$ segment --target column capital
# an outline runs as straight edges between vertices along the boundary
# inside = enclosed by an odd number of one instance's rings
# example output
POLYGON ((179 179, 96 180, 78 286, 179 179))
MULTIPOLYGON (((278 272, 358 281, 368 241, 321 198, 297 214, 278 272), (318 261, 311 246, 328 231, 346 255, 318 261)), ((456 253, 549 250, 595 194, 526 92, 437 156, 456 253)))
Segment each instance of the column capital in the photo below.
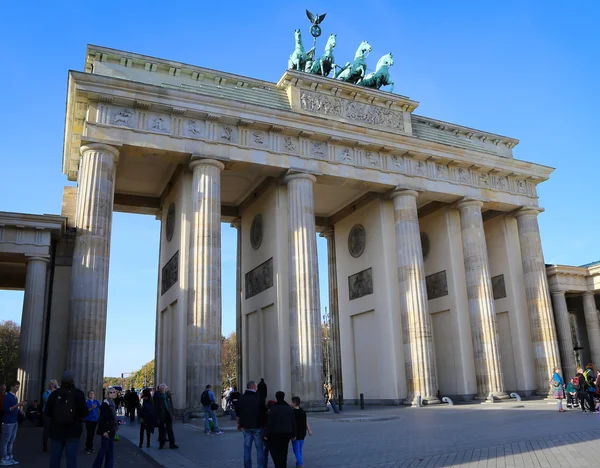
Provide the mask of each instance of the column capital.
POLYGON ((290 173, 286 175, 285 176, 283 180, 285 184, 288 184, 290 181, 298 179, 305 179, 310 180, 313 184, 316 182, 316 178, 314 175, 307 173, 299 172, 295 172, 297 173, 290 173))
POLYGON ((409 196, 415 198, 417 198, 419 194, 416 190, 407 189, 401 188, 397 188, 392 191, 390 196, 392 200, 398 197, 403 196, 409 196))
POLYGON ((518 218, 522 216, 529 215, 537 216, 540 213, 544 211, 544 209, 539 207, 533 206, 523 206, 514 212, 515 219, 516 218, 518 218))
POLYGON ((112 146, 106 144, 98 143, 90 143, 92 144, 87 144, 80 147, 80 153, 82 156, 86 153, 92 151, 101 151, 111 153, 115 159, 118 159, 120 153, 118 149, 112 146))
POLYGON ((333 237, 335 233, 334 228, 331 226, 326 228, 319 234, 319 236, 328 239, 333 238, 333 237))
POLYGON ((582 296, 595 296, 595 291, 586 291, 584 292, 583 292, 582 296))
POLYGON ((223 171, 225 167, 223 162, 213 159, 207 159, 196 157, 192 157, 191 161, 189 165, 190 169, 194 170, 197 167, 206 166, 210 166, 215 167, 221 171, 223 171))
POLYGON ((33 256, 26 256, 26 263, 32 262, 33 261, 42 262, 47 264, 50 260, 49 257, 33 256))
POLYGON ((551 291, 551 295, 554 296, 559 296, 557 297, 565 296, 566 292, 567 291, 551 291))
POLYGON ((241 227, 241 218, 236 218, 231 222, 230 226, 233 228, 238 229, 241 227))
POLYGON ((471 199, 464 199, 456 203, 456 208, 459 210, 469 206, 476 206, 480 208, 483 206, 483 202, 479 200, 471 199))

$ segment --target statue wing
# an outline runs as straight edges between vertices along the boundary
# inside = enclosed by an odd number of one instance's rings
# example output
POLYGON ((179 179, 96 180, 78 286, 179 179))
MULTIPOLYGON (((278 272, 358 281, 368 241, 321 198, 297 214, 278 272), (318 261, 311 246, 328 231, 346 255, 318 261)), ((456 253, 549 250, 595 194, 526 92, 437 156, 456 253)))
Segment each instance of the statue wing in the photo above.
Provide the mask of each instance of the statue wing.
POLYGON ((320 15, 317 19, 316 24, 319 24, 324 20, 327 13, 320 15))
POLYGON ((315 18, 313 14, 310 11, 306 10, 306 13, 308 18, 311 22, 311 23, 315 24, 315 18))

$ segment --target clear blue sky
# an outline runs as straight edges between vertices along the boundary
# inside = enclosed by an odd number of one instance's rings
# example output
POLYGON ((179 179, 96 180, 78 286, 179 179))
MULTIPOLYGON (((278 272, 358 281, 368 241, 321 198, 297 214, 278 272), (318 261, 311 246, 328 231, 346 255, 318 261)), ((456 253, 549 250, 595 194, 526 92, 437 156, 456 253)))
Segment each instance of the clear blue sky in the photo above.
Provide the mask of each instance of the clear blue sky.
MULTIPOLYGON (((328 15, 322 25, 324 37, 337 32, 335 56, 339 64, 351 60, 358 44, 365 39, 373 46, 370 68, 382 54, 394 52, 395 63, 391 73, 396 92, 420 101, 419 114, 521 139, 514 152, 516 158, 556 167, 551 179, 539 187, 540 203, 547 211, 539 217, 547 263, 581 264, 600 259, 598 201, 599 150, 597 146, 600 72, 599 5, 596 1, 506 1, 502 2, 460 1, 402 2, 398 1, 204 2, 182 0, 176 3, 147 1, 141 2, 88 1, 75 5, 64 2, 5 4, 0 19, 0 86, 2 102, 0 116, 0 210, 39 213, 60 213, 62 187, 68 184, 61 170, 67 70, 83 70, 86 44, 90 43, 183 62, 277 82, 294 47, 293 29, 302 28, 306 44, 310 38, 304 8, 328 15)), ((131 371, 153 358, 159 223, 151 217, 115 213, 112 241, 106 363, 107 376, 131 371)), ((223 333, 235 329, 235 230, 223 228, 223 333)), ((0 319, 21 320, 22 292, 0 292, 0 319)), ((325 243, 319 242, 323 307, 327 304, 325 243)))

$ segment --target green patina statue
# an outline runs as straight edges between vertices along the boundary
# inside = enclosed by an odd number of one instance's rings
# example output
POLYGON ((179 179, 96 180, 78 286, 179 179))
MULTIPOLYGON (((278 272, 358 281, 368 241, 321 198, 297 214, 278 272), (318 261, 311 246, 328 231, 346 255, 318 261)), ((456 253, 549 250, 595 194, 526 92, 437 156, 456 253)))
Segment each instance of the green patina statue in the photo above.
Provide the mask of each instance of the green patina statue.
POLYGON ((335 64, 334 60, 333 51, 336 45, 336 34, 330 34, 330 35, 326 44, 325 49, 324 55, 316 59, 312 65, 310 73, 319 75, 324 76, 328 76, 332 69, 336 70, 335 69, 335 64))
POLYGON ((297 28, 294 33, 295 37, 295 50, 290 56, 288 63, 288 69, 293 69, 303 71, 309 71, 306 66, 310 59, 311 67, 314 60, 314 47, 307 52, 305 52, 303 44, 302 39, 301 31, 297 28))
POLYGON ((347 82, 354 83, 359 83, 365 75, 367 68, 365 58, 372 49, 367 41, 362 41, 357 50, 353 63, 348 62, 334 78, 347 82))
POLYGON ((380 58, 377 63, 375 72, 370 73, 363 78, 358 84, 365 87, 380 89, 382 86, 391 85, 391 88, 389 92, 393 92, 393 88, 394 82, 390 80, 389 71, 389 67, 393 66, 394 63, 392 53, 389 53, 380 58))

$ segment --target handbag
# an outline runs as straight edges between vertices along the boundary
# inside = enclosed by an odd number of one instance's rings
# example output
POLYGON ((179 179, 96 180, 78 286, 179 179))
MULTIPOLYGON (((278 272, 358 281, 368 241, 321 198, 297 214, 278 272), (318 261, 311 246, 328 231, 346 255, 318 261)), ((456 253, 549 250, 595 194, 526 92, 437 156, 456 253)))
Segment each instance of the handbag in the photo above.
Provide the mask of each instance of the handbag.
POLYGON ((216 403, 211 403, 210 408, 214 411, 218 409, 219 407, 220 406, 216 403))

